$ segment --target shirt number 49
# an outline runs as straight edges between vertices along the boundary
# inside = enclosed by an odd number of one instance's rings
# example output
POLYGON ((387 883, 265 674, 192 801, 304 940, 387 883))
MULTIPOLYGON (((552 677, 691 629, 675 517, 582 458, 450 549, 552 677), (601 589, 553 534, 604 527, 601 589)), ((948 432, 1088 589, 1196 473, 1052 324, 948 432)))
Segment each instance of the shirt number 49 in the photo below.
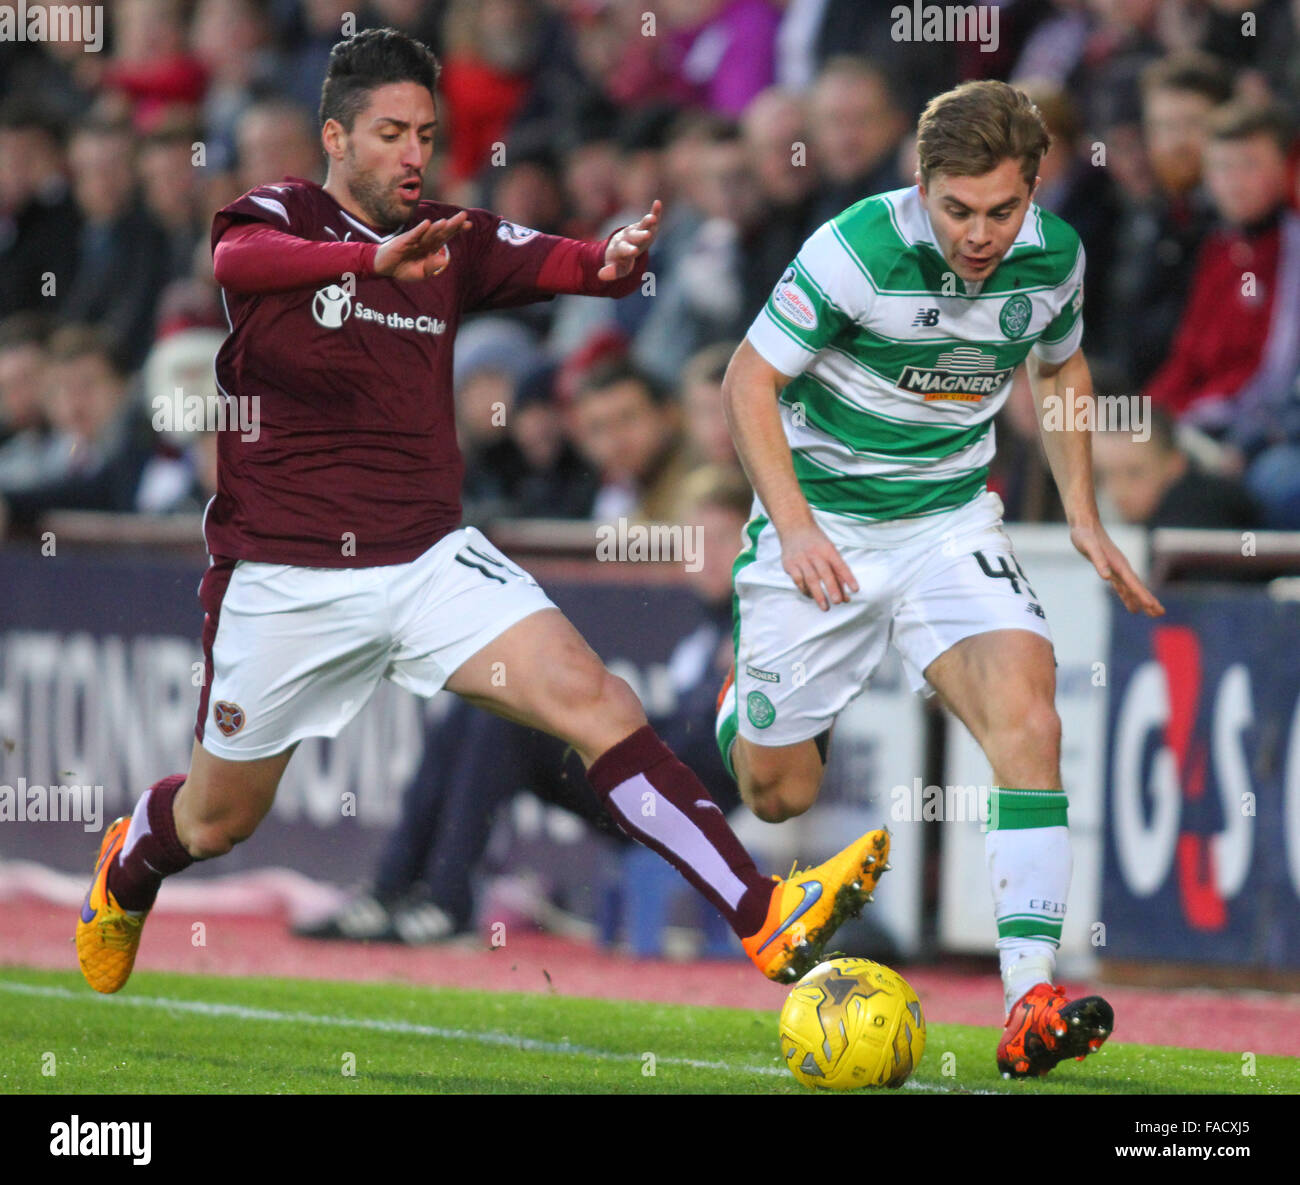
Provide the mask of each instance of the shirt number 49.
POLYGON ((1008 555, 1000 554, 996 556, 998 567, 994 568, 982 551, 977 550, 972 553, 984 574, 993 579, 1008 579, 1014 593, 1020 594, 1022 582, 1029 595, 1037 601, 1037 595, 1028 581, 1017 559, 1012 555, 1008 564, 1008 555))

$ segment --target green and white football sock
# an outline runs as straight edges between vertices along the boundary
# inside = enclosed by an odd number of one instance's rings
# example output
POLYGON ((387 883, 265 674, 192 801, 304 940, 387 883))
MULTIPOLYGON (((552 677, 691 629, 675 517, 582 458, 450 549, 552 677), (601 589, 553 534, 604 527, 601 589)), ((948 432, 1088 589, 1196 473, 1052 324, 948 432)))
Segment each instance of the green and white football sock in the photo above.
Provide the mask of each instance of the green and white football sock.
POLYGON ((1067 816, 1067 797, 1062 790, 1037 790, 993 787, 990 791, 986 848, 998 934, 997 942, 1007 1011, 1033 985, 1053 980, 1072 868, 1067 816))

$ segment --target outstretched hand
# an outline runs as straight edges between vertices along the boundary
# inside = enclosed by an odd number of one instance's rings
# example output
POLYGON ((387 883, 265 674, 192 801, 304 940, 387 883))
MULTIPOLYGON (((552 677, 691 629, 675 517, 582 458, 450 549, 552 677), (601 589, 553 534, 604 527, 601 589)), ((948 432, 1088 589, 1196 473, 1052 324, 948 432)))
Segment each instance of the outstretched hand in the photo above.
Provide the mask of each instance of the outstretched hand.
POLYGON ((451 217, 431 222, 427 219, 383 244, 376 254, 374 264, 375 274, 403 281, 416 281, 438 275, 449 263, 450 255, 447 245, 456 235, 470 228, 467 211, 461 210, 451 217))
POLYGON ((1133 612, 1141 611, 1150 617, 1163 616, 1165 608, 1133 571, 1127 560, 1100 525, 1089 527, 1073 527, 1069 536, 1075 548, 1092 563, 1099 575, 1113 587, 1128 611, 1133 612))
POLYGON ((657 198, 653 203, 651 211, 637 222, 621 229, 611 238, 606 250, 604 266, 597 273, 598 279, 608 282, 626 277, 631 272, 637 257, 647 250, 657 235, 662 206, 662 202, 657 198))

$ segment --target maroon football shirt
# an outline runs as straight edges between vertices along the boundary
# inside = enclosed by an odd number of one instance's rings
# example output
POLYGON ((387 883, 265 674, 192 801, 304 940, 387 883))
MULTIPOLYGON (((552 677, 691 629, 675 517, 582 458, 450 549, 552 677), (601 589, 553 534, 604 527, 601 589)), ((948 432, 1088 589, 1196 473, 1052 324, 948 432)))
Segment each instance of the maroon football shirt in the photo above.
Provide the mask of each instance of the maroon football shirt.
MULTIPOLYGON (((247 413, 258 407, 256 440, 233 426, 219 434, 218 489, 205 514, 205 536, 211 556, 327 568, 364 567, 409 562, 460 525, 463 463, 456 439, 452 379, 453 342, 463 314, 550 299, 559 290, 621 296, 635 287, 646 256, 639 257, 633 275, 613 284, 594 280, 595 245, 583 245, 583 280, 573 286, 541 286, 543 267, 555 252, 547 277, 556 275, 558 258, 576 276, 579 244, 514 225, 483 209, 470 209, 471 228, 450 241, 448 266, 438 276, 412 283, 371 275, 275 293, 224 293, 231 330, 216 359, 219 388, 247 413)), ((347 212, 317 184, 288 179, 252 190, 217 213, 212 229, 212 247, 231 227, 252 222, 316 243, 382 243, 390 237, 347 212)), ((452 216, 461 207, 421 200, 408 226, 452 216)))

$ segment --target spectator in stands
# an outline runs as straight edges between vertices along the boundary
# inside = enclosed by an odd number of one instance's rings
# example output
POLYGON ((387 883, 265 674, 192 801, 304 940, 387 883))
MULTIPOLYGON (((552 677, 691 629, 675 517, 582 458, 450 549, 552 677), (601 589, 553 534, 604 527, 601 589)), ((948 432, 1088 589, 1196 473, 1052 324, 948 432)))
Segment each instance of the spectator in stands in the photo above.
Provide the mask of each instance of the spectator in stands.
POLYGON ((957 66, 957 44, 944 40, 922 40, 900 41, 895 34, 896 19, 892 4, 865 4, 860 0, 788 0, 778 35, 778 83, 804 92, 831 59, 844 54, 869 61, 889 73, 891 86, 908 116, 913 119, 932 96, 942 92, 962 81, 957 66))
MULTIPOLYGON (((49 40, 0 40, 0 97, 6 99, 18 97, 36 101, 47 118, 66 127, 84 116, 91 107, 103 68, 107 44, 104 36, 113 23, 106 5, 99 10, 105 15, 98 22, 70 21, 50 21, 49 40), (82 40, 59 40, 59 33, 78 33, 82 40), (95 45, 96 25, 100 36, 99 44, 95 45)), ((5 5, 11 12, 16 9, 12 2, 5 5)), ((36 5, 28 3, 29 14, 36 5)))
POLYGON ((746 328, 745 256, 748 244, 764 236, 767 227, 761 195, 749 155, 736 124, 712 124, 689 154, 694 165, 684 183, 683 196, 689 208, 685 215, 694 224, 668 240, 652 261, 656 269, 656 296, 634 342, 633 357, 637 365, 665 386, 675 383, 687 358, 695 351, 720 340, 738 340, 746 328))
MULTIPOLYGON (((592 301, 580 296, 561 296, 553 303, 547 345, 553 356, 562 358, 583 347, 601 333, 616 332, 629 339, 638 334, 657 304, 659 286, 685 256, 700 219, 687 203, 679 200, 680 181, 669 174, 666 149, 680 115, 676 108, 660 104, 626 113, 618 129, 619 156, 613 178, 617 186, 618 210, 595 233, 603 235, 638 218, 647 196, 664 200, 661 228, 650 258, 650 268, 655 277, 653 293, 645 288, 617 302, 592 301)), ((547 305, 529 306, 540 313, 547 305)))
POLYGON ((681 522, 682 479, 690 466, 680 428, 680 409, 658 382, 626 363, 616 361, 593 369, 579 383, 572 410, 573 437, 582 456, 599 473, 601 484, 592 509, 592 517, 604 523, 623 517, 640 522, 681 522))
POLYGON ((37 482, 2 491, 11 525, 30 530, 42 513, 62 509, 133 511, 142 472, 154 450, 154 440, 145 415, 129 402, 127 378, 106 336, 94 328, 72 325, 56 331, 50 339, 46 410, 53 432, 37 482))
POLYGON ((482 526, 502 517, 588 518, 599 483, 565 435, 563 418, 554 400, 555 367, 539 353, 530 335, 518 325, 501 317, 482 317, 462 328, 455 361, 458 432, 467 469, 461 493, 466 521, 482 526))
POLYGON ((895 170, 899 146, 910 126, 885 72, 867 61, 849 56, 831 57, 819 74, 809 94, 808 121, 812 151, 823 182, 811 215, 812 226, 819 226, 867 196, 896 189, 905 183, 895 170))
MULTIPOLYGON (((360 5, 354 0, 302 0, 293 13, 294 26, 280 55, 278 93, 298 108, 315 113, 320 103, 321 80, 326 73, 331 48, 343 35, 345 18, 350 16, 355 21, 360 5)), ((361 24, 357 22, 356 31, 360 31, 361 24)))
POLYGON ((539 60, 541 8, 525 0, 453 0, 445 22, 446 50, 440 82, 441 91, 454 115, 448 122, 448 170, 446 180, 454 195, 445 200, 458 201, 461 193, 457 190, 493 162, 494 146, 506 143, 506 132, 526 101, 532 86, 531 73, 539 60))
POLYGON ((524 518, 542 517, 571 519, 589 517, 598 488, 597 475, 582 459, 565 432, 564 419, 554 399, 555 366, 545 361, 521 377, 515 388, 513 413, 508 420, 507 440, 518 457, 515 480, 511 491, 513 516, 524 518))
POLYGON ((176 105, 185 108, 185 117, 193 118, 203 97, 207 79, 203 65, 188 49, 186 5, 180 0, 118 0, 113 9, 114 53, 103 72, 100 85, 109 93, 126 97, 133 122, 140 133, 152 131, 176 105))
POLYGON ((589 238, 605 236, 617 228, 610 224, 619 209, 620 192, 619 177, 620 152, 614 122, 599 116, 571 132, 569 149, 564 156, 562 167, 567 217, 561 227, 561 233, 571 236, 589 238))
POLYGON ((672 57, 672 69, 682 86, 685 100, 732 118, 738 118, 753 98, 775 81, 775 37, 781 18, 780 8, 767 0, 679 0, 664 7, 665 23, 671 24, 666 38, 672 57))
POLYGON ((169 252, 166 234, 137 197, 135 170, 136 141, 129 126, 92 122, 80 126, 73 135, 70 154, 75 198, 82 217, 75 272, 69 278, 59 277, 60 286, 69 284, 60 312, 71 321, 101 326, 129 368, 139 365, 150 347, 156 299, 167 278, 169 252))
MULTIPOLYGON (((1157 0, 1084 0, 1085 23, 1081 32, 1077 27, 1067 30, 1064 43, 1060 41, 1048 49, 1071 60, 1065 79, 1065 90, 1077 100, 1085 126, 1094 134, 1126 124, 1142 105, 1143 74, 1168 51, 1187 47, 1191 34, 1179 27, 1178 0, 1173 5, 1157 0)), ((1016 70, 1018 77, 1025 77, 1024 68, 1018 62, 1016 70)), ((1051 23, 1043 22, 1041 30, 1051 23)))
POLYGON ((43 475, 41 466, 47 455, 50 432, 44 408, 44 389, 48 367, 47 344, 50 331, 49 319, 38 313, 22 312, 13 314, 0 323, 0 490, 35 484, 43 475))
POLYGON ((1290 187, 1288 160, 1292 142, 1292 125, 1284 109, 1230 102, 1211 115, 1205 158, 1206 183, 1222 225, 1201 246, 1187 303, 1167 360, 1146 387, 1146 395, 1171 414, 1219 439, 1228 433, 1236 416, 1235 396, 1260 368, 1282 273, 1296 274, 1294 260, 1284 269, 1282 261, 1283 244, 1293 242, 1300 219, 1287 209, 1290 187))
POLYGON ((198 0, 190 35, 193 50, 209 78, 200 113, 208 167, 220 171, 232 170, 235 162, 236 134, 240 119, 259 94, 267 93, 275 82, 276 66, 268 0, 198 0))
POLYGON ((203 207, 201 182, 203 175, 195 157, 199 134, 197 126, 184 122, 163 123, 142 139, 139 152, 139 173, 145 206, 167 236, 166 277, 168 281, 184 278, 191 273, 194 253, 199 243, 206 241, 206 218, 200 217, 203 207))
POLYGON ((744 298, 739 319, 748 326, 764 304, 777 278, 794 258, 805 239, 816 229, 812 222, 819 176, 811 154, 805 101, 799 94, 771 87, 755 98, 741 120, 743 142, 764 208, 760 229, 746 241, 742 257, 742 287, 744 298))
MULTIPOLYGON (((1281 256, 1271 319, 1259 369, 1238 393, 1225 441, 1231 470, 1244 474, 1244 481, 1262 508, 1265 526, 1275 529, 1300 530, 1300 222, 1289 209, 1283 216, 1281 226, 1281 256)), ((1300 172, 1293 174, 1293 182, 1300 190, 1300 172)))
POLYGON ((1202 157, 1210 112, 1230 97, 1231 81, 1219 62, 1199 55, 1179 55, 1156 62, 1142 77, 1143 134, 1153 182, 1149 196, 1125 192, 1125 208, 1117 226, 1114 264, 1104 300, 1099 307, 1105 321, 1092 327, 1102 357, 1117 369, 1131 390, 1147 383, 1166 356, 1189 292, 1196 251, 1213 224, 1213 210, 1201 187, 1202 157))
POLYGON ((323 152, 314 117, 310 110, 280 99, 269 99, 256 103, 247 109, 239 121, 237 132, 237 153, 238 193, 291 176, 319 182, 323 177, 323 152))
POLYGON ((1166 412, 1154 407, 1150 415, 1150 435, 1148 440, 1138 440, 1139 432, 1101 431, 1094 433, 1094 469, 1099 493, 1125 523, 1150 527, 1186 527, 1245 529, 1260 526, 1258 510, 1250 496, 1237 481, 1201 471, 1177 441, 1173 420, 1166 412))
POLYGON ((507 427, 513 412, 515 385, 542 360, 533 334, 514 320, 499 315, 474 318, 463 325, 458 338, 453 373, 458 441, 466 467, 461 496, 466 521, 481 525, 511 512, 513 488, 518 477, 519 456, 509 443, 507 427))
POLYGON ((722 400, 722 381, 735 348, 735 342, 723 342, 705 348, 690 358, 682 371, 680 388, 686 435, 690 457, 694 465, 706 465, 743 474, 725 415, 722 400))
POLYGON ((14 96, 0 105, 0 319, 20 310, 38 307, 57 311, 74 268, 80 216, 67 183, 61 127, 43 112, 35 96, 14 96))
POLYGON ((1115 228, 1121 212, 1120 200, 1110 173, 1082 141, 1082 130, 1075 105, 1063 89, 1030 80, 1020 86, 1039 108, 1051 137, 1051 145, 1039 164, 1039 184, 1034 199, 1038 205, 1057 214, 1078 232, 1087 258, 1083 316, 1086 327, 1101 319, 1101 305, 1105 298, 1104 278, 1112 269, 1115 247, 1115 228))

